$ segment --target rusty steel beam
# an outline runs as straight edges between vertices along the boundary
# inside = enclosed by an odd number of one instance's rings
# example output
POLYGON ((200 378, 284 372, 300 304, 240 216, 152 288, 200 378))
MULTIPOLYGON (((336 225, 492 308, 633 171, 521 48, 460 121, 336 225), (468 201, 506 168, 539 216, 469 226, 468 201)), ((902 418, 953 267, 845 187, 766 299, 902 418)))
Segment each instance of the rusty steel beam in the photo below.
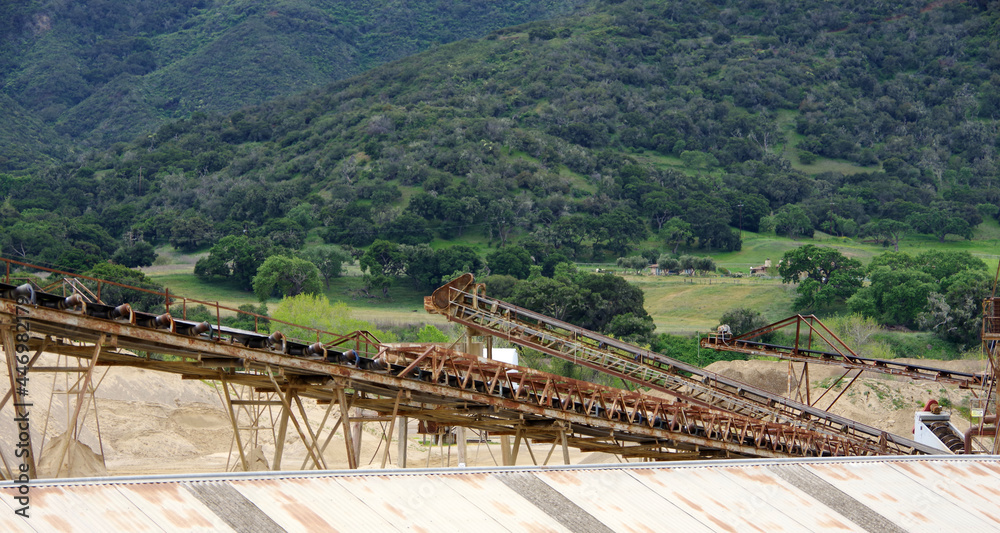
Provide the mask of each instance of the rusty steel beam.
MULTIPOLYGON (((350 404, 379 412, 516 435, 520 438, 553 438, 553 424, 559 424, 558 434, 567 441, 586 437, 594 445, 626 447, 629 455, 652 458, 693 451, 703 457, 732 455, 766 457, 900 453, 899 445, 884 433, 877 446, 848 432, 831 431, 828 422, 800 414, 791 424, 777 416, 742 416, 738 409, 755 412, 755 392, 740 385, 729 391, 714 378, 685 382, 691 403, 674 402, 485 360, 463 353, 427 345, 379 346, 367 331, 335 336, 331 343, 311 345, 272 335, 220 327, 194 328, 192 323, 135 312, 127 306, 78 305, 78 300, 31 291, 41 305, 32 305, 32 332, 57 339, 52 351, 90 360, 99 348, 101 359, 90 364, 139 366, 195 379, 213 379, 269 391, 294 386, 297 394, 323 402, 344 401, 345 389, 352 389, 350 404), (182 360, 168 363, 135 356, 122 350, 175 354, 182 360), (62 339, 90 343, 86 346, 61 343, 62 339), (346 345, 355 351, 328 350, 346 345), (718 410, 719 405, 732 407, 729 411, 718 410)), ((638 352, 636 365, 614 362, 633 379, 654 380, 664 369, 658 354, 638 352)), ((499 302, 481 298, 476 290, 470 294, 473 309, 485 308, 494 322, 502 322, 507 309, 497 313, 499 302)), ((540 334, 526 338, 546 351, 557 345, 559 339, 540 334)), ((519 326, 556 326, 564 324, 536 314, 519 326)), ((626 344, 601 336, 597 343, 613 342, 611 355, 632 354, 626 344)), ((0 299, 22 289, 0 284, 0 299)), ((12 313, 10 300, 0 300, 0 315, 12 313)), ((489 330, 489 324, 470 322, 475 331, 489 330)), ((667 363, 668 371, 685 371, 667 363)))
POLYGON ((847 439, 827 435, 782 424, 764 424, 749 418, 694 406, 685 406, 685 413, 678 415, 676 409, 679 404, 637 393, 557 376, 437 347, 427 350, 422 347, 414 348, 407 354, 407 347, 384 346, 382 356, 386 358, 397 357, 397 364, 402 366, 408 357, 422 361, 424 367, 430 369, 430 379, 435 382, 450 376, 458 377, 456 385, 465 388, 474 387, 487 391, 507 389, 514 399, 528 399, 546 406, 587 412, 597 410, 623 417, 631 423, 645 423, 653 426, 658 416, 671 416, 675 420, 686 416, 695 418, 699 424, 710 426, 709 434, 728 435, 731 440, 739 440, 750 434, 756 435, 755 442, 766 447, 765 441, 773 443, 777 437, 794 443, 790 447, 828 451, 852 449, 852 455, 865 453, 861 447, 847 439), (733 437, 737 430, 742 437, 733 437))
POLYGON ((923 365, 860 356, 844 343, 814 315, 796 315, 735 337, 713 334, 701 339, 700 344, 703 348, 763 357, 774 357, 795 362, 837 365, 847 368, 905 377, 917 380, 923 380, 954 384, 962 388, 978 387, 983 385, 987 374, 954 371, 923 365), (792 346, 782 346, 763 342, 759 340, 763 335, 792 326, 796 328, 792 346), (801 341, 803 324, 808 332, 810 346, 814 335, 830 347, 830 351, 813 349, 809 346, 803 347, 801 341))
MULTIPOLYGON (((109 336, 109 344, 146 347, 149 352, 160 346, 169 346, 176 351, 187 351, 190 361, 158 363, 112 350, 103 353, 98 363, 110 365, 133 364, 172 373, 197 375, 209 379, 225 376, 228 382, 271 388, 270 377, 260 374, 201 370, 197 358, 230 357, 260 367, 268 365, 280 370, 284 381, 293 376, 314 376, 340 380, 361 390, 372 386, 385 395, 404 391, 414 397, 459 403, 465 411, 457 410, 447 415, 450 420, 475 429, 484 412, 469 408, 481 406, 511 419, 511 428, 524 422, 516 419, 527 416, 543 420, 557 420, 570 424, 576 432, 615 435, 618 440, 661 441, 676 447, 701 447, 747 456, 780 457, 803 455, 847 455, 872 453, 847 440, 780 424, 773 424, 689 405, 671 403, 616 389, 601 389, 586 382, 572 383, 564 378, 517 367, 505 367, 456 352, 436 348, 429 353, 424 367, 431 368, 432 382, 349 366, 310 360, 228 343, 223 339, 184 336, 166 330, 146 328, 126 322, 86 316, 73 311, 32 306, 31 323, 42 325, 48 334, 65 338, 109 336), (517 394, 507 399, 479 390, 490 377, 496 377, 488 387, 496 390, 498 379, 517 394), (576 412, 567 399, 576 398, 596 414, 576 412), (670 422, 654 428, 657 415, 670 422)), ((305 386, 300 394, 331 400, 336 392, 328 386, 305 386)), ((415 417, 435 417, 435 413, 421 405, 400 407, 398 413, 415 417)), ((55 343, 54 352, 64 348, 73 356, 88 358, 87 348, 55 343)), ((0 300, 0 314, 11 315, 13 303, 0 300)))
POLYGON ((934 448, 763 390, 592 331, 587 330, 508 303, 485 296, 483 284, 475 284, 472 274, 465 274, 434 291, 432 295, 425 298, 425 310, 445 316, 448 320, 487 334, 501 337, 516 343, 608 374, 638 385, 656 389, 693 403, 765 421, 775 421, 808 430, 848 439, 869 453, 903 455, 941 452, 934 448))

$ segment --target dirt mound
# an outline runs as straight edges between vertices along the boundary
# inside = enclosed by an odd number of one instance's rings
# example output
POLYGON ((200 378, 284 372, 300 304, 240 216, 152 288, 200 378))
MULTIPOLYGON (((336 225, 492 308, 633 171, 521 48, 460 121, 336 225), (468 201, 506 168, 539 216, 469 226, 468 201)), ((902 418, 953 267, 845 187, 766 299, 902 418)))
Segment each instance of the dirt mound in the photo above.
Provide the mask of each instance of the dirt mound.
POLYGON ((42 459, 37 466, 39 478, 72 477, 89 477, 106 476, 108 473, 103 463, 103 458, 92 450, 89 446, 71 438, 68 432, 62 434, 48 442, 42 454, 42 459))
POLYGON ((798 384, 797 376, 789 378, 787 370, 789 365, 785 362, 755 361, 736 360, 738 361, 719 361, 705 368, 710 371, 776 394, 784 395, 790 386, 793 390, 798 384))
MULTIPOLYGON (((927 401, 934 399, 953 412, 952 423, 964 431, 971 422, 959 414, 973 405, 974 391, 960 389, 954 385, 928 381, 918 381, 903 377, 866 372, 845 391, 845 387, 857 373, 851 372, 841 380, 846 369, 836 365, 809 364, 809 400, 817 406, 853 420, 905 437, 912 435, 914 412, 923 408, 927 401)), ((785 361, 720 361, 708 366, 708 370, 784 396, 789 384, 789 363, 785 361)), ((945 361, 914 359, 896 359, 896 361, 955 371, 970 372, 985 372, 986 362, 982 360, 965 360, 945 361)), ((793 391, 802 375, 803 364, 792 364, 791 384, 793 391)))

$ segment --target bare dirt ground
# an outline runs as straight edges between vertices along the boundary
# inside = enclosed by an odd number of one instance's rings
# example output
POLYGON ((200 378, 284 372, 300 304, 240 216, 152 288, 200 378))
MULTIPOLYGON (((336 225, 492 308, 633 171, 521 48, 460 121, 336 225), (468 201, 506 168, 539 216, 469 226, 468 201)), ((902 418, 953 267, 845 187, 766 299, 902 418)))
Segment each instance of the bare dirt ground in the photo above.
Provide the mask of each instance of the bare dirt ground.
MULTIPOLYGON (((126 367, 97 368, 93 377, 97 384, 96 403, 83 408, 84 428, 74 443, 64 435, 73 402, 67 402, 67 391, 77 391, 76 375, 38 372, 30 374, 31 424, 35 448, 43 446, 40 477, 67 477, 221 472, 236 469, 238 457, 233 441, 232 428, 220 394, 212 383, 182 379, 178 376, 126 367)), ((913 432, 913 413, 931 399, 957 406, 969 406, 973 393, 953 386, 880 375, 868 375, 856 380, 831 411, 908 438, 913 432)), ((714 363, 709 370, 782 394, 789 388, 788 362, 735 361, 714 363)), ((416 423, 411 421, 407 449, 408 467, 458 466, 456 446, 435 446, 416 433, 416 423)), ((385 448, 380 423, 366 423, 362 435, 360 468, 379 468, 385 448)), ((274 460, 273 417, 266 413, 257 423, 259 450, 257 468, 267 468, 274 460)), ((810 398, 814 399, 828 390, 843 372, 840 367, 809 365, 810 398)), ((467 466, 500 465, 499 437, 491 443, 469 442, 467 466)), ((281 469, 300 469, 307 454, 303 444, 291 424, 281 469)), ((347 453, 342 430, 337 431, 323 455, 329 468, 347 468, 347 453)), ((8 406, 0 420, 0 445, 4 451, 13 449, 15 430, 8 406)), ((612 455, 583 453, 571 448, 571 463, 621 462, 612 455)), ((934 365, 954 370, 982 371, 983 361, 934 361, 934 365)), ((315 428, 328 408, 304 399, 310 423, 315 428)), ((531 447, 536 461, 541 464, 553 448, 548 443, 531 447)), ((52 356, 43 356, 39 366, 64 366, 71 364, 52 356)), ((843 389, 835 386, 818 404, 824 407, 843 389)), ((395 436, 390 448, 389 466, 398 466, 395 436)), ((522 447, 517 464, 532 465, 532 458, 522 447)), ((953 415, 953 421, 962 431, 970 425, 967 419, 953 415)), ((555 449, 549 464, 562 463, 561 450, 555 449)), ((337 420, 337 407, 331 408, 330 421, 337 420)), ((241 417, 240 425, 250 425, 248 417, 241 417)), ((796 365, 795 374, 801 376, 801 366, 796 365)))
MULTIPOLYGON (((937 400, 941 405, 969 408, 975 391, 960 389, 956 386, 883 374, 865 373, 843 394, 830 411, 837 414, 900 436, 912 436, 914 411, 919 410, 930 400, 937 400)), ((784 395, 789 387, 789 363, 785 361, 756 361, 721 361, 708 366, 708 370, 784 395)), ((839 387, 834 382, 844 374, 845 369, 839 366, 811 364, 809 368, 810 400, 814 401, 826 392, 817 405, 825 409, 843 391, 845 386, 857 373, 851 372, 839 387)), ((988 366, 985 360, 934 361, 910 359, 895 359, 900 362, 910 362, 954 371, 981 372, 988 366)), ((969 427, 970 421, 953 412, 952 423, 962 431, 969 427)), ((797 377, 802 376, 802 364, 795 364, 792 374, 797 377)), ((792 391, 798 384, 798 379, 791 378, 792 391)))

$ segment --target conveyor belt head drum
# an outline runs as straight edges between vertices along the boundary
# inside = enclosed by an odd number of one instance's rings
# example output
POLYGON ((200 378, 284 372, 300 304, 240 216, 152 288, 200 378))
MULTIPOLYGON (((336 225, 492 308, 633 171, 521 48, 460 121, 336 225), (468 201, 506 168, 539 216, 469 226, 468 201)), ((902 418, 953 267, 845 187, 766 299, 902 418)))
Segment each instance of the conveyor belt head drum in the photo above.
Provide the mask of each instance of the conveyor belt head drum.
POLYGON ((308 357, 314 357, 318 356, 323 358, 327 358, 327 351, 323 344, 319 342, 306 346, 303 350, 303 356, 308 357))
POLYGON ((23 303, 36 304, 36 297, 34 288, 30 283, 25 283, 15 288, 10 292, 10 296, 19 303, 23 303))
POLYGON ((74 309, 81 308, 85 305, 85 301, 83 297, 79 293, 75 293, 65 298, 61 307, 61 308, 66 309, 74 309))

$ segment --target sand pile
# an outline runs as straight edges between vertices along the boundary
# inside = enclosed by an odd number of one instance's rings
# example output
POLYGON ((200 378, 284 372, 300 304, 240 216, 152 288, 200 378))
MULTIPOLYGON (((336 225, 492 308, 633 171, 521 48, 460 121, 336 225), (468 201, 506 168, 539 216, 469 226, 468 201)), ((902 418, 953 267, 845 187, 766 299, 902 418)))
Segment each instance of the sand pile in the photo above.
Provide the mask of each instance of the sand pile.
POLYGON ((86 445, 76 440, 67 432, 49 441, 41 455, 42 459, 37 466, 39 478, 72 477, 91 477, 106 476, 108 472, 103 463, 103 458, 86 445))
MULTIPOLYGON (((969 408, 973 402, 974 391, 960 389, 955 385, 926 381, 917 381, 909 378, 866 372, 852 385, 829 410, 834 413, 904 437, 912 435, 914 411, 921 410, 928 400, 934 399, 943 405, 954 405, 952 421, 960 430, 968 429, 970 422, 958 414, 958 407, 969 408)), ((785 361, 720 361, 708 366, 708 370, 784 395, 787 385, 789 364, 785 361)), ((816 406, 826 409, 840 393, 856 372, 849 373, 840 386, 836 383, 846 369, 835 365, 809 364, 810 400, 814 402, 824 394, 816 406)), ((937 361, 910 359, 897 359, 896 361, 964 372, 983 372, 988 363, 978 360, 937 361)), ((793 367, 793 376, 802 376, 802 365, 797 363, 793 367)))
POLYGON ((706 368, 711 371, 773 393, 784 395, 790 384, 793 389, 798 386, 798 375, 794 376, 789 380, 787 371, 788 367, 787 362, 764 361, 725 361, 714 363, 706 368))

